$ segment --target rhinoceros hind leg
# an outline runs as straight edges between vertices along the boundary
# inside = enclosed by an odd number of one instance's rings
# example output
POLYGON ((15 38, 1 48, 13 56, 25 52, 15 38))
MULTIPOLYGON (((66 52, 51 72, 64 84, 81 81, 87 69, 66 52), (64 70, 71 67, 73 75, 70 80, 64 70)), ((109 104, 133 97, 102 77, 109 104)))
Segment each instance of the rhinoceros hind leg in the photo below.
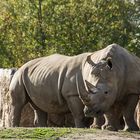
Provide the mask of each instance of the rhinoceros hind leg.
POLYGON ((21 112, 23 108, 23 106, 18 105, 14 106, 16 105, 13 106, 12 104, 10 111, 10 116, 9 114, 10 118, 10 120, 9 118, 10 122, 9 127, 19 127, 21 115, 21 112))
POLYGON ((12 95, 11 98, 12 99, 10 103, 9 104, 9 125, 8 123, 9 127, 19 127, 21 117, 21 113, 23 108, 27 102, 26 98, 24 97, 26 96, 19 97, 14 93, 13 95, 13 91, 9 91, 10 95, 12 95))
POLYGON ((125 126, 124 131, 139 131, 139 128, 136 123, 134 119, 134 114, 135 110, 139 97, 135 95, 129 95, 129 97, 127 97, 127 103, 126 103, 124 108, 123 111, 124 120, 125 122, 125 126))
POLYGON ((47 125, 47 112, 42 111, 42 110, 32 103, 31 105, 33 108, 35 117, 34 115, 34 126, 37 127, 46 127, 47 125))

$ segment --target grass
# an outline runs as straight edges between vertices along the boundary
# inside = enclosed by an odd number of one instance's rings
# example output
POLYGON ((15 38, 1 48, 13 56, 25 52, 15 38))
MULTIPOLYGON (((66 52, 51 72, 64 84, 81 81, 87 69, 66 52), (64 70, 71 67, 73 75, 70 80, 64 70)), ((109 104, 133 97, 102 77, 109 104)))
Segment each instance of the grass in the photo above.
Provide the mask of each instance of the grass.
POLYGON ((31 140, 38 139, 45 139, 45 140, 47 139, 56 140, 60 137, 65 136, 65 137, 69 134, 82 133, 80 134, 87 133, 96 133, 96 130, 94 129, 89 129, 67 128, 24 128, 18 127, 20 128, 16 127, 18 128, 1 128, 0 131, 0 139, 28 139, 28 140, 31 139, 31 140))
POLYGON ((36 139, 49 139, 53 140, 51 139, 55 140, 62 136, 67 134, 71 132, 71 130, 66 128, 61 129, 51 128, 8 128, 6 129, 0 129, 0 139, 33 139, 31 140, 36 139))
POLYGON ((86 134, 97 134, 99 135, 103 133, 107 135, 118 135, 125 137, 129 137, 133 138, 136 134, 139 135, 140 135, 140 131, 134 133, 126 132, 121 131, 119 132, 103 131, 95 129, 86 129, 68 128, 24 128, 18 127, 20 128, 1 128, 0 131, 0 140, 3 139, 11 139, 15 140, 17 139, 32 140, 36 140, 40 139, 47 140, 58 140, 60 136, 61 137, 67 137, 69 133, 70 134, 74 135, 77 134, 83 135, 86 134))

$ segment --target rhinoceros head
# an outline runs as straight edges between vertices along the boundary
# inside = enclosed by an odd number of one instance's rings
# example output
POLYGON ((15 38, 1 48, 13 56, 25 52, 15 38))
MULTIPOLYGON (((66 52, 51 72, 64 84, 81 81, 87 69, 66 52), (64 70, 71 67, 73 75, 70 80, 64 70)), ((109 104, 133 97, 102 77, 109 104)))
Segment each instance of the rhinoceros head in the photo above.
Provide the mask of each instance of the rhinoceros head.
POLYGON ((86 60, 83 66, 82 70, 82 74, 81 79, 77 78, 77 87, 79 95, 83 102, 85 106, 84 111, 85 115, 91 117, 100 115, 107 111, 111 107, 114 102, 116 98, 117 90, 117 81, 116 72, 114 69, 114 68, 111 57, 109 57, 102 59, 98 60, 98 62, 94 63, 94 60, 92 60, 92 55, 89 55, 86 60), (81 85, 80 83, 81 81, 81 85))

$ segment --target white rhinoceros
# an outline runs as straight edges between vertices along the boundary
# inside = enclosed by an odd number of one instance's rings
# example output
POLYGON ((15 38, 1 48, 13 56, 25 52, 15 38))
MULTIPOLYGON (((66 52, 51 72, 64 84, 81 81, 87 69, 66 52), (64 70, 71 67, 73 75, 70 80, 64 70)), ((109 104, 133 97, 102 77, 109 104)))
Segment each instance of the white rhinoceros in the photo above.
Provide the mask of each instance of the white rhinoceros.
POLYGON ((79 82, 79 93, 83 102, 85 105, 84 112, 86 116, 95 116, 95 112, 99 114, 100 113, 105 112, 105 124, 102 128, 107 128, 114 130, 118 130, 119 126, 120 127, 117 123, 119 122, 120 115, 120 112, 123 116, 125 124, 125 126, 124 130, 139 130, 138 126, 134 120, 134 114, 137 103, 139 99, 140 91, 140 58, 132 54, 131 54, 125 49, 116 44, 112 44, 101 50, 96 52, 90 56, 87 62, 85 63, 84 68, 82 71, 83 75, 83 81, 85 81, 85 88, 81 87, 79 82), (116 109, 118 110, 118 107, 120 107, 120 111, 117 111, 119 114, 116 115, 116 109), (86 96, 88 101, 88 102, 83 100, 86 96), (110 127, 115 127, 113 128, 109 128, 110 127), (86 91, 88 90, 89 92, 86 91))
POLYGON ((91 116, 89 117, 97 116, 109 111, 112 107, 112 106, 118 102, 122 102, 123 106, 123 115, 125 119, 125 124, 127 129, 134 130, 139 129, 134 121, 133 115, 140 91, 139 87, 140 85, 140 61, 138 57, 132 55, 118 45, 113 44, 101 50, 94 53, 86 53, 79 55, 71 57, 57 54, 32 60, 22 66, 15 74, 11 82, 9 89, 10 94, 12 99, 10 104, 11 110, 10 116, 12 120, 9 122, 9 126, 18 126, 19 124, 21 111, 23 107, 27 102, 31 103, 34 109, 35 115, 35 124, 38 126, 44 126, 46 123, 47 116, 45 112, 55 114, 60 114, 65 113, 70 111, 72 113, 75 123, 76 127, 85 127, 84 121, 86 116, 91 116))

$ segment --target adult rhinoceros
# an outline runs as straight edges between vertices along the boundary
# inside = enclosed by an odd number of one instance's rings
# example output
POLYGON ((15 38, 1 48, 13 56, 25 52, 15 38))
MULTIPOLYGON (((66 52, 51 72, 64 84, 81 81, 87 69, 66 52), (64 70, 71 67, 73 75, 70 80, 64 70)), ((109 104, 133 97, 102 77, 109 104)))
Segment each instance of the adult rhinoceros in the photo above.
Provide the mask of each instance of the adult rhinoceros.
POLYGON ((105 112, 105 125, 102 127, 112 130, 117 130, 121 126, 116 123, 119 123, 120 114, 121 114, 123 115, 125 126, 124 130, 139 130, 138 126, 134 120, 134 114, 137 103, 139 98, 140 92, 140 59, 136 56, 132 54, 131 54, 125 49, 116 44, 111 44, 113 45, 110 45, 104 49, 97 52, 96 52, 90 56, 88 62, 85 63, 84 68, 82 71, 83 75, 83 81, 86 81, 87 89, 89 89, 89 92, 87 92, 86 87, 84 88, 79 85, 79 91, 82 99, 86 98, 87 102, 83 100, 83 101, 85 105, 84 112, 86 116, 95 116, 95 112, 105 112), (117 111, 119 107, 120 107, 120 111, 117 111), (116 114, 116 111, 119 113, 119 114, 116 114), (90 65, 89 63, 90 60, 90 65))
POLYGON ((10 115, 11 117, 10 126, 18 126, 19 124, 21 111, 24 105, 29 102, 33 105, 36 115, 35 119, 35 123, 39 126, 43 126, 46 122, 46 112, 50 113, 59 114, 65 113, 71 111, 74 118, 75 123, 76 127, 85 127, 84 120, 85 116, 96 116, 101 115, 109 110, 113 105, 113 104, 121 101, 125 103, 123 116, 124 115, 126 126, 133 130, 136 130, 137 126, 134 120, 133 115, 136 104, 138 100, 138 95, 140 92, 139 86, 140 86, 140 68, 140 62, 138 58, 128 53, 126 50, 115 44, 113 44, 101 50, 94 53, 86 53, 79 55, 71 57, 56 54, 46 57, 39 58, 34 60, 30 61, 22 66, 15 74, 11 82, 10 86, 9 91, 11 95, 11 111, 10 115))

